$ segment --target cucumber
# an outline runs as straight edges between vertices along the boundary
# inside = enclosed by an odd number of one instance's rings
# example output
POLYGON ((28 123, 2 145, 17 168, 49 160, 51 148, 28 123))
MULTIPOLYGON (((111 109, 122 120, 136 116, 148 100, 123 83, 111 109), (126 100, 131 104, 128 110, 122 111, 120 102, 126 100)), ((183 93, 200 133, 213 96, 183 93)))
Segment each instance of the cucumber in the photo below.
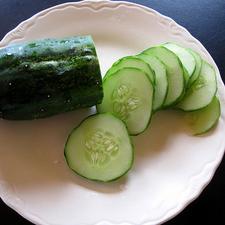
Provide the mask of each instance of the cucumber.
POLYGON ((187 72, 188 78, 187 76, 187 81, 191 78, 194 73, 196 66, 196 62, 194 57, 189 51, 182 47, 174 43, 166 43, 162 46, 164 46, 176 54, 179 58, 183 66, 187 72))
POLYGON ((143 60, 147 63, 148 63, 155 73, 155 90, 153 104, 153 111, 157 111, 158 110, 162 107, 166 97, 168 89, 168 85, 166 69, 164 65, 160 60, 155 57, 151 55, 144 54, 140 54, 136 56, 140 58, 143 60))
POLYGON ((24 120, 42 118, 69 111, 82 107, 87 107, 95 105, 101 102, 103 97, 102 82, 99 64, 92 38, 89 36, 83 36, 81 37, 75 37, 59 39, 46 39, 34 41, 27 43, 11 45, 7 47, 0 49, 0 107, 1 115, 4 119, 19 120, 24 120))
POLYGON ((217 86, 216 75, 214 68, 206 62, 202 60, 202 65, 199 77, 187 91, 184 96, 182 100, 183 101, 180 101, 176 107, 185 111, 191 111, 198 110, 207 106, 212 100, 215 95, 217 90, 217 86))
POLYGON ((221 114, 220 103, 217 97, 215 95, 214 97, 210 104, 204 108, 193 112, 190 112, 186 113, 186 119, 193 135, 199 135, 205 133, 214 127, 217 123, 221 114))
POLYGON ((182 97, 185 90, 185 79, 182 65, 179 59, 173 52, 162 46, 155 46, 157 47, 152 47, 148 49, 143 52, 145 54, 149 54, 154 56, 161 60, 165 65, 166 66, 168 82, 168 90, 166 98, 163 105, 164 107, 168 107, 173 105, 177 103, 181 98, 182 97))
POLYGON ((188 83, 188 87, 190 87, 197 79, 200 73, 202 64, 202 60, 199 54, 191 49, 187 49, 193 56, 195 60, 196 64, 196 66, 194 72, 190 78, 188 83))
POLYGON ((103 82, 104 96, 103 100, 101 104, 97 106, 98 113, 109 112, 113 114, 126 123, 128 130, 131 135, 136 135, 144 131, 147 127, 150 121, 151 116, 152 112, 152 106, 154 90, 153 84, 151 82, 148 75, 141 70, 136 68, 123 68, 112 74, 106 78, 103 82))
POLYGON ((105 78, 111 74, 112 74, 119 70, 125 67, 137 68, 142 70, 148 75, 150 79, 153 84, 155 83, 155 76, 154 72, 151 68, 146 62, 139 58, 135 56, 128 56, 124 57, 115 62, 112 66, 107 72, 105 78))
POLYGON ((133 146, 125 125, 122 121, 110 114, 96 114, 87 118, 77 127, 70 134, 65 145, 64 153, 67 164, 73 171, 81 176, 91 180, 101 181, 106 182, 114 180, 119 178, 128 172, 131 168, 133 164, 134 154, 133 146))

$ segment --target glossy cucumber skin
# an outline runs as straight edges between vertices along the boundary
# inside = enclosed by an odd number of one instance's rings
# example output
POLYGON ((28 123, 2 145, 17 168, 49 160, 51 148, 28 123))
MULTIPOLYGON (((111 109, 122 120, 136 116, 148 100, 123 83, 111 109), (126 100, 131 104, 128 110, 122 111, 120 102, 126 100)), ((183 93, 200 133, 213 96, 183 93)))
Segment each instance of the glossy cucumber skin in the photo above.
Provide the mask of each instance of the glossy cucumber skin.
POLYGON ((59 39, 45 39, 22 44, 16 44, 0 49, 0 104, 1 116, 6 119, 19 120, 42 118, 69 111, 79 108, 92 106, 101 103, 103 95, 101 74, 98 59, 96 53, 94 44, 90 36, 84 36, 80 37, 75 37, 59 39))

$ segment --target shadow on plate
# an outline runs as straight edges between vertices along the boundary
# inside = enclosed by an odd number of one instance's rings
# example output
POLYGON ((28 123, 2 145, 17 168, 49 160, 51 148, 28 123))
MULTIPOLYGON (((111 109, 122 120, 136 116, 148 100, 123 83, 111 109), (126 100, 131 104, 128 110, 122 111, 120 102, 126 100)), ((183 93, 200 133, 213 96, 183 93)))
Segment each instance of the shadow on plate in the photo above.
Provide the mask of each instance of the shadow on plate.
POLYGON ((31 121, 11 121, 1 120, 0 123, 0 170, 4 180, 13 186, 15 190, 25 192, 30 192, 32 193, 49 191, 50 189, 54 190, 68 188, 71 184, 75 188, 79 186, 86 189, 90 189, 97 192, 104 193, 114 193, 122 191, 122 188, 126 182, 126 176, 114 182, 108 183, 99 183, 87 180, 78 176, 69 169, 64 159, 64 145, 68 136, 72 129, 80 123, 87 116, 94 113, 93 108, 91 109, 85 109, 76 111, 55 116, 50 118, 31 121))
POLYGON ((144 161, 150 161, 149 159, 153 160, 157 157, 164 152, 168 150, 168 145, 175 140, 176 135, 187 135, 187 128, 185 125, 183 118, 183 113, 178 111, 172 110, 162 111, 158 112, 152 116, 151 122, 149 126, 145 132, 138 136, 133 137, 133 141, 135 146, 135 153, 136 157, 135 162, 135 168, 138 169, 144 161))

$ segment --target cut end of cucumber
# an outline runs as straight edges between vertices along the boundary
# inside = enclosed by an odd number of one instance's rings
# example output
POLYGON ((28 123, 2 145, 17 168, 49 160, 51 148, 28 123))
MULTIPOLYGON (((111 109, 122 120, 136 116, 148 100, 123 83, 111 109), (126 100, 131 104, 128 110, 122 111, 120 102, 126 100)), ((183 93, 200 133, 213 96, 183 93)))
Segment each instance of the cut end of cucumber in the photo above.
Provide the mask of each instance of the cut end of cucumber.
POLYGON ((215 96, 210 104, 206 107, 197 111, 185 113, 185 119, 189 128, 190 132, 194 135, 200 135, 205 133, 212 129, 217 123, 219 119, 221 112, 220 107, 220 103, 217 97, 215 96))
POLYGON ((96 114, 85 119, 78 127, 73 130, 68 139, 66 144, 64 153, 68 166, 75 172, 81 176, 91 180, 107 182, 117 179, 129 171, 133 163, 133 147, 125 125, 121 120, 110 114, 106 113, 102 114, 96 114))

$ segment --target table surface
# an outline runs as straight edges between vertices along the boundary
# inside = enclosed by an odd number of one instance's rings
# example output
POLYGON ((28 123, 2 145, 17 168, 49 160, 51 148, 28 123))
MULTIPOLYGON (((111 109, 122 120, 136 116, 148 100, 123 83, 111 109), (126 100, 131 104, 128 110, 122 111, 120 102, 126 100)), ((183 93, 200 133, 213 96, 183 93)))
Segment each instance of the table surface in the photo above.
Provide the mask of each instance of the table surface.
MULTIPOLYGON (((173 18, 176 22, 185 27, 190 31, 193 36, 200 40, 212 56, 217 64, 224 82, 225 80, 225 0, 165 0, 131 0, 131 2, 135 2, 152 8, 167 16, 173 18)), ((182 212, 177 216, 164 224, 169 225, 175 224, 177 225, 204 224, 221 225, 225 223, 225 157, 224 157, 211 182, 204 190, 198 199, 193 202, 182 212)), ((44 9, 68 1, 58 0, 43 0, 39 1, 23 0, 9 0, 11 1, 0 0, 0 19, 1 23, 0 28, 0 39, 4 38, 4 35, 24 20, 29 18, 34 14, 44 9)), ((6 225, 30 225, 32 224, 8 207, 0 200, 0 209, 1 221, 6 225)))

